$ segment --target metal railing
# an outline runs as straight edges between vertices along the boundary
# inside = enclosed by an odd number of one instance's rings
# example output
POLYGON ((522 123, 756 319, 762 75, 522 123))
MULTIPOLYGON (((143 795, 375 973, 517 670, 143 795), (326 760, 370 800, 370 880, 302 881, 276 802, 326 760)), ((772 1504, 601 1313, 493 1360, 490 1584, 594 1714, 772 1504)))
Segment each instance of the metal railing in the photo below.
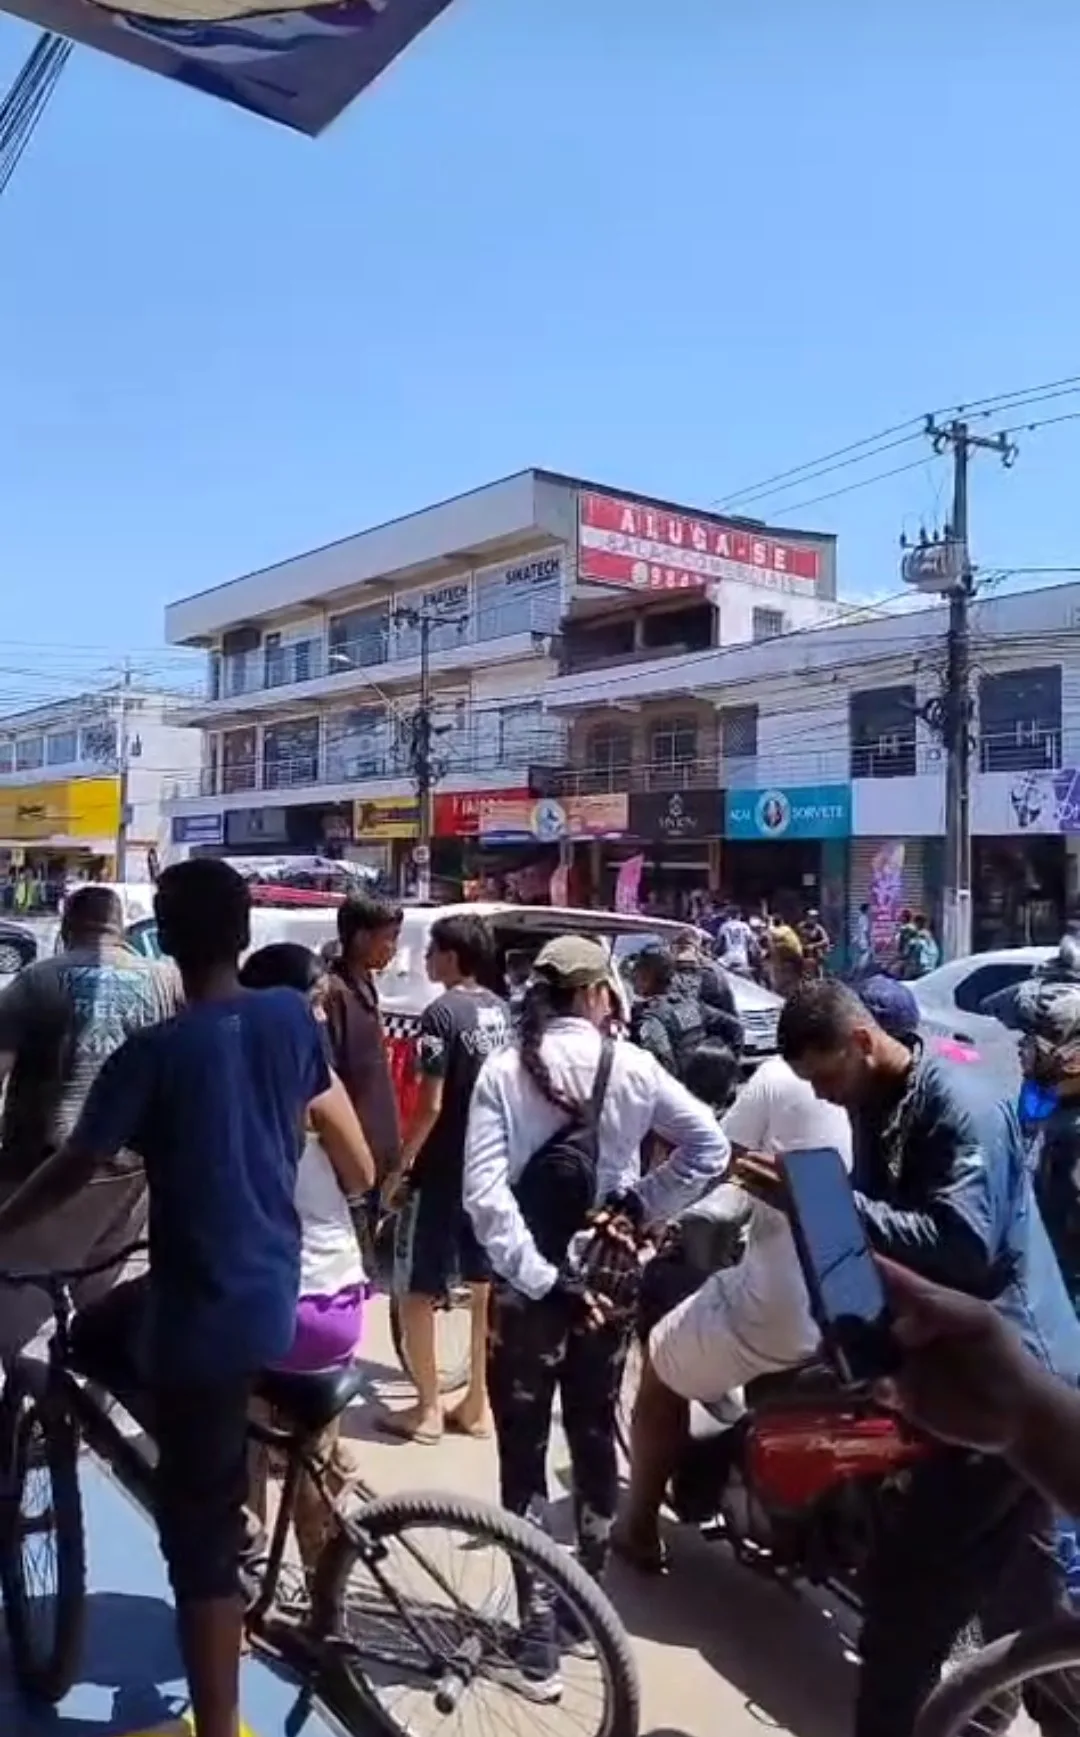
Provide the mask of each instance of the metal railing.
MULTIPOLYGON (((332 632, 231 656, 215 657, 210 666, 205 698, 224 701, 306 684, 330 677, 419 659, 419 639, 415 628, 394 622, 392 608, 388 625, 352 639, 337 639, 332 632)), ((520 635, 554 636, 559 630, 561 603, 558 587, 528 597, 472 613, 458 626, 453 620, 432 627, 431 652, 434 657, 520 635)))
MULTIPOLYGON (((410 756, 405 745, 360 747, 324 742, 317 755, 305 754, 289 759, 252 757, 173 778, 166 782, 166 799, 175 800, 346 785, 358 786, 374 781, 411 781, 413 774, 410 756)), ((439 778, 475 776, 486 781, 497 779, 507 787, 525 786, 531 767, 560 765, 567 757, 566 727, 555 724, 502 741, 490 738, 478 741, 465 733, 436 738, 435 755, 439 778)))

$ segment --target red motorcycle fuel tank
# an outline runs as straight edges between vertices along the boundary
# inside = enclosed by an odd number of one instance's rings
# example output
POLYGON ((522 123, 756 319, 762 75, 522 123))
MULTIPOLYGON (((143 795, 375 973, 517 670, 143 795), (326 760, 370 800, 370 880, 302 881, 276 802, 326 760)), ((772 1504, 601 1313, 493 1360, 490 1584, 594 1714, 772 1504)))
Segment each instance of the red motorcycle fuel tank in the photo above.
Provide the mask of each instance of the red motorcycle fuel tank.
POLYGON ((839 1484, 858 1479, 882 1480, 898 1473, 927 1454, 930 1445, 911 1434, 902 1421, 885 1412, 822 1407, 768 1410, 754 1418, 749 1427, 744 1455, 746 1482, 760 1502, 776 1511, 794 1512, 813 1504, 839 1484))

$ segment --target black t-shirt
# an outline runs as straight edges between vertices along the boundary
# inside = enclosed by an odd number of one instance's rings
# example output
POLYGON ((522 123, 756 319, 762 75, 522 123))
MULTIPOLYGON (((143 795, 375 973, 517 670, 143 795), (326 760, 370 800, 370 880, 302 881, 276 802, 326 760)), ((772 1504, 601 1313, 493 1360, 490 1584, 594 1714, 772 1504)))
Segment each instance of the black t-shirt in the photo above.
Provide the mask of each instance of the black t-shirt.
POLYGON ((415 1161, 412 1174, 415 1182, 425 1189, 439 1188, 460 1198, 462 1182, 464 1144, 471 1096, 479 1071, 488 1056, 506 1045, 511 1035, 511 1017, 505 1001, 486 989, 453 988, 442 993, 422 1014, 417 1050, 417 1064, 420 1075, 444 1081, 441 1107, 437 1121, 415 1161))

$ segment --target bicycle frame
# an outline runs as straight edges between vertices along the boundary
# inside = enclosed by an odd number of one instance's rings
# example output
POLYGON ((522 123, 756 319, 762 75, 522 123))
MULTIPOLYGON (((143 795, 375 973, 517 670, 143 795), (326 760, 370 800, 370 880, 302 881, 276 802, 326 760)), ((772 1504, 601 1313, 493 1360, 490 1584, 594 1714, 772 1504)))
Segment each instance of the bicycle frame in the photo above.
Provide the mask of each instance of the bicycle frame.
MULTIPOLYGON (((64 1280, 40 1278, 40 1285, 49 1291, 56 1326, 44 1364, 23 1354, 15 1359, 9 1371, 8 1393, 21 1388, 45 1406, 65 1412, 76 1424, 80 1437, 149 1519, 154 1510, 154 1466, 135 1441, 125 1435, 95 1394, 102 1391, 111 1403, 125 1410, 152 1441, 152 1433, 140 1411, 140 1395, 96 1388, 92 1378, 83 1378, 71 1367, 70 1330, 75 1311, 70 1288, 64 1280)), ((347 1524, 328 1488, 323 1468, 299 1435, 249 1417, 248 1430, 250 1439, 285 1456, 285 1472, 268 1554, 247 1613, 248 1625, 258 1627, 265 1619, 275 1603, 301 1479, 306 1475, 341 1526, 347 1524)), ((362 1500, 372 1499, 374 1492, 358 1480, 355 1487, 362 1500)))

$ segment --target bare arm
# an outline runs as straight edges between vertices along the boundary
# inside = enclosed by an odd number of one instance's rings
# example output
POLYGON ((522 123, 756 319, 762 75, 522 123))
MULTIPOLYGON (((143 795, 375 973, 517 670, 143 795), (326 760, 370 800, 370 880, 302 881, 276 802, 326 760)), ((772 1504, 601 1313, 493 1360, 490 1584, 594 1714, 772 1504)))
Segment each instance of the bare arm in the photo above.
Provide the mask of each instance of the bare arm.
POLYGON ((400 1165, 402 1173, 408 1173, 436 1124, 442 1107, 444 1088, 444 1078, 425 1074, 420 1076, 415 1104, 405 1131, 402 1147, 400 1165))
POLYGON ((338 1075, 332 1074, 330 1088, 313 1101, 309 1108, 311 1123, 328 1157, 343 1191, 349 1197, 366 1194, 376 1185, 375 1164, 354 1108, 338 1075))
POLYGON ((89 1183, 98 1168, 111 1154, 95 1155, 89 1148, 76 1145, 74 1138, 35 1171, 31 1177, 0 1208, 0 1235, 21 1230, 43 1218, 63 1205, 89 1183))

